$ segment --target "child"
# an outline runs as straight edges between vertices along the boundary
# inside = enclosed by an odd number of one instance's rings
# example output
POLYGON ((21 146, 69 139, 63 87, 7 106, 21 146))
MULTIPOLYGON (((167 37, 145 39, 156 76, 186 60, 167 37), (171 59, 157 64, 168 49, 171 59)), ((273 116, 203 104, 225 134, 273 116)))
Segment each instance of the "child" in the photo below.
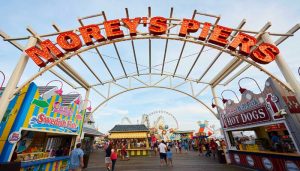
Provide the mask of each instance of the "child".
POLYGON ((117 158, 117 153, 113 148, 111 151, 111 156, 112 166, 112 170, 110 171, 114 171, 115 165, 117 158))
POLYGON ((167 158, 168 162, 167 163, 171 166, 173 166, 172 159, 172 150, 171 152, 170 148, 168 148, 167 152, 166 156, 167 154, 167 158))

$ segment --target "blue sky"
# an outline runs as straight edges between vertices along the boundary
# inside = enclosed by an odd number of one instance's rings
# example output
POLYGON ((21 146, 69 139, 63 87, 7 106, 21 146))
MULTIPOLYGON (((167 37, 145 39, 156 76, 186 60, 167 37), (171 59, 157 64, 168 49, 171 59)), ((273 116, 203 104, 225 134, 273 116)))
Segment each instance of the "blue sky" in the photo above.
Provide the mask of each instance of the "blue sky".
MULTIPOLYGON (((72 0, 58 1, 60 0, 38 1, 34 0, 22 1, 13 0, 1 2, 0 12, 1 20, 0 29, 12 37, 27 36, 30 34, 26 31, 26 26, 32 27, 36 32, 41 34, 53 32, 52 23, 55 23, 63 30, 78 28, 79 24, 77 18, 95 14, 105 11, 108 19, 125 18, 125 7, 129 9, 130 17, 142 16, 146 16, 148 6, 151 6, 153 16, 161 16, 168 17, 170 8, 174 6, 174 18, 191 18, 194 9, 203 12, 223 16, 219 24, 233 28, 237 26, 242 19, 246 19, 247 22, 244 29, 249 30, 259 30, 266 22, 271 21, 273 26, 268 31, 273 32, 284 33, 296 24, 300 22, 300 1, 258 0, 248 0, 244 1, 232 0, 220 1, 216 0, 206 1, 145 1, 141 0, 131 1, 117 1, 113 0, 109 1, 92 0, 86 1, 72 0)), ((182 130, 187 129, 197 129, 197 120, 210 120, 211 123, 218 126, 218 122, 211 113, 193 99, 182 94, 168 90, 156 89, 142 89, 122 94, 112 99, 95 113, 95 119, 101 132, 105 132, 112 128, 114 124, 120 123, 121 117, 128 116, 134 122, 141 119, 142 114, 151 112, 160 109, 168 111, 175 115, 182 130)), ((299 46, 300 42, 300 31, 281 45, 279 47, 285 59, 293 72, 299 81, 299 76, 297 72, 300 62, 299 58, 300 50, 299 46)), ((21 53, 14 47, 7 42, 0 40, 0 70, 5 72, 6 76, 9 78, 16 64, 21 53)), ((235 80, 227 87, 220 86, 216 87, 218 96, 225 89, 239 90, 237 82, 240 78, 247 76, 255 78, 262 88, 267 76, 253 67, 242 74, 239 78, 235 80)), ((161 63, 165 41, 153 40, 153 65, 161 63)), ((147 52, 148 44, 142 41, 137 41, 136 46, 139 63, 143 65, 148 65, 147 52)), ((205 59, 215 55, 216 51, 207 51, 196 69, 191 75, 196 78, 205 68, 210 61, 205 59)), ((102 64, 94 64, 93 53, 84 53, 83 56, 94 68, 97 68, 102 78, 109 78, 102 64)), ((85 75, 87 70, 76 58, 68 60, 68 63, 75 66, 78 72, 83 73, 84 77, 91 83, 95 83, 95 78, 89 75, 85 75)), ((178 58, 182 42, 170 42, 167 60, 170 60, 178 58)), ((133 60, 131 53, 128 50, 130 43, 126 42, 117 44, 123 59, 129 61, 133 60)), ((205 81, 209 81, 218 67, 223 65, 232 58, 229 56, 223 55, 219 62, 212 69, 204 79, 205 81)), ((32 61, 29 61, 28 67, 22 77, 21 83, 28 79, 33 73, 38 71, 38 67, 35 66, 32 61)), ((49 81, 57 78, 50 73, 46 73, 34 81, 40 85, 46 85, 49 81)), ((195 59, 195 55, 183 60, 178 70, 179 73, 184 73, 188 70, 192 60, 195 59)), ((114 69, 115 75, 122 75, 122 70, 117 62, 109 57, 105 57, 109 65, 114 69)), ((283 80, 284 79, 277 67, 275 62, 264 66, 268 70, 283 80)), ((199 46, 188 44, 184 52, 183 57, 199 51, 199 46)), ((100 49, 103 54, 108 56, 117 57, 111 45, 100 49)), ((210 105, 211 101, 211 94, 209 89, 200 97, 206 104, 210 105)), ((94 108, 99 102, 99 97, 92 93, 90 97, 94 108)), ((131 63, 125 63, 125 67, 128 72, 134 72, 135 68, 131 63)), ((171 63, 166 66, 166 71, 173 71, 176 63, 171 63)), ((248 86, 253 87, 253 91, 258 92, 258 89, 251 83, 242 82, 248 86)), ((65 92, 74 91, 65 83, 64 88, 65 92)), ((233 98, 233 94, 227 93, 223 94, 229 98, 233 98)), ((198 16, 197 20, 201 21, 206 20, 198 16)), ((77 90, 84 95, 82 88, 77 90)), ((90 24, 97 21, 89 20, 90 24)), ((20 43, 26 45, 25 41, 20 43)), ((171 126, 173 121, 169 120, 171 126)), ((276 40, 276 36, 272 39, 276 40)))

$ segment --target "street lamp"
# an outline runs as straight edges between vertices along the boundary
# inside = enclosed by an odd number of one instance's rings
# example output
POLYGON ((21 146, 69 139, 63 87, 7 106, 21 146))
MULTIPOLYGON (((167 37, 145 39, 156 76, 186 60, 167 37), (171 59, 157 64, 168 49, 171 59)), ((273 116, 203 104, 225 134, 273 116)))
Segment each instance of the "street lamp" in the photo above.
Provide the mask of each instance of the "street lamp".
POLYGON ((241 81, 244 79, 248 79, 253 80, 256 84, 260 91, 261 93, 262 91, 256 80, 250 77, 243 77, 245 78, 241 78, 238 82, 239 88, 240 93, 243 94, 247 89, 246 88, 242 88, 240 84, 240 80, 241 81))
MULTIPOLYGON (((54 92, 60 96, 62 96, 63 90, 62 91, 63 83, 63 82, 59 80, 53 80, 49 82, 48 82, 45 87, 45 90, 49 85, 50 83, 55 82, 60 82, 61 83, 61 87, 58 89, 54 91, 54 92)), ((45 93, 46 92, 44 92, 41 97, 43 98, 43 97, 45 93)))
POLYGON ((74 103, 78 105, 81 103, 80 96, 81 98, 81 94, 75 91, 71 92, 70 92, 65 95, 74 94, 78 94, 79 96, 79 98, 78 96, 74 102, 74 103))
POLYGON ((86 99, 82 101, 88 101, 89 103, 89 107, 85 108, 89 111, 93 110, 92 109, 91 105, 91 101, 89 99, 86 99))
POLYGON ((239 99, 237 95, 233 90, 227 89, 225 90, 221 93, 222 99, 223 104, 227 103, 228 99, 225 99, 223 95, 223 94, 225 91, 229 91, 233 93, 234 93, 234 94, 238 101, 239 101, 239 99))
POLYGON ((215 108, 217 105, 213 103, 213 100, 217 98, 223 100, 222 98, 218 97, 213 97, 212 100, 212 106, 211 104, 212 108, 215 108))

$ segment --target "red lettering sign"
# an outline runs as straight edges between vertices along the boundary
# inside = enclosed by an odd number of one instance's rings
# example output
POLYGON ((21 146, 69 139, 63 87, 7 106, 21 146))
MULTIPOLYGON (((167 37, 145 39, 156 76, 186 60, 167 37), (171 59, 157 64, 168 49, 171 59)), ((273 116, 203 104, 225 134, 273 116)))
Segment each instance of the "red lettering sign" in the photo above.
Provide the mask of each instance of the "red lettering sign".
POLYGON ((151 18, 150 22, 149 31, 151 34, 158 35, 165 34, 167 29, 167 27, 166 22, 167 22, 166 18, 162 17, 154 17, 152 18, 151 18))
POLYGON ((229 128, 233 127, 237 127, 245 125, 253 124, 263 122, 270 121, 271 119, 270 115, 267 110, 264 106, 262 106, 258 107, 258 108, 243 112, 243 113, 232 114, 228 114, 228 116, 225 115, 224 114, 222 119, 224 124, 224 127, 229 128))
POLYGON ((220 46, 225 46, 228 42, 228 40, 227 39, 232 31, 232 29, 230 28, 225 27, 217 25, 214 29, 212 34, 209 40, 210 43, 216 44, 220 46))
MULTIPOLYGON (((256 38, 245 33, 239 33, 229 45, 228 39, 233 29, 224 26, 216 25, 214 26, 210 36, 208 39, 212 25, 211 23, 205 22, 202 27, 198 36, 193 40, 207 41, 207 38, 209 43, 224 47, 227 45, 229 50, 236 51, 240 54, 246 56, 250 55, 252 60, 261 64, 267 64, 275 60, 276 57, 279 53, 279 49, 274 45, 267 43, 262 43, 250 54, 250 50, 257 42, 256 38)), ((148 26, 149 33, 153 35, 159 35, 166 34, 168 27, 167 22, 169 19, 163 17, 158 16, 150 18, 149 24, 147 17, 137 17, 133 19, 127 18, 106 21, 103 23, 106 34, 106 37, 102 36, 99 25, 94 24, 83 26, 78 29, 82 38, 86 45, 91 45, 97 42, 101 42, 107 40, 111 40, 124 37, 124 33, 121 27, 121 25, 125 27, 129 30, 130 36, 136 36, 138 31, 137 30, 139 24, 143 24, 144 27, 148 26)), ((59 34, 56 40, 58 47, 48 39, 40 43, 36 46, 31 47, 25 50, 28 56, 40 67, 45 67, 49 62, 53 62, 63 56, 64 56, 64 52, 61 51, 60 48, 66 51, 66 52, 75 51, 82 47, 81 37, 74 31, 67 31, 59 34)), ((194 33, 198 31, 200 27, 200 22, 193 19, 183 19, 178 35, 178 36, 183 37, 191 33, 194 33)))
POLYGON ((200 24, 198 21, 189 19, 183 19, 183 20, 179 34, 179 36, 184 37, 188 34, 190 33, 197 32, 198 28, 199 30, 200 24))
POLYGON ((111 40, 114 39, 124 37, 124 33, 123 32, 120 28, 120 22, 117 18, 116 20, 105 21, 104 23, 104 27, 106 32, 107 38, 111 40))
POLYGON ((123 17, 122 21, 129 30, 130 32, 130 36, 136 36, 137 32, 137 27, 140 22, 141 19, 142 18, 138 17, 134 19, 124 18, 123 17))
POLYGON ((86 45, 89 45, 93 44, 92 38, 96 39, 96 41, 100 42, 106 40, 104 37, 105 36, 102 36, 100 32, 100 27, 99 29, 98 25, 93 24, 93 25, 84 26, 79 28, 79 30, 81 34, 86 45))

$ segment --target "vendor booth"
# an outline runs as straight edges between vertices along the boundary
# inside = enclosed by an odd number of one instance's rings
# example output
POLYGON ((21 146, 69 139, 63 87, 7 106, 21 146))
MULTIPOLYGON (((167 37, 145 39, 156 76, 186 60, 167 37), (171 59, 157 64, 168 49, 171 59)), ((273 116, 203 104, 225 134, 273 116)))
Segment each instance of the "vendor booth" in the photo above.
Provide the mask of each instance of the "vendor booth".
POLYGON ((193 135, 194 131, 192 130, 187 130, 183 131, 177 130, 179 131, 174 131, 174 137, 177 137, 173 140, 188 141, 190 140, 193 139, 193 135))
POLYGON ((138 125, 115 125, 114 128, 109 131, 110 134, 108 138, 112 141, 114 145, 118 152, 120 152, 123 144, 126 144, 126 148, 128 156, 146 156, 150 153, 149 140, 149 130, 144 124, 140 124, 138 125))
POLYGON ((235 103, 231 100, 223 99, 225 103, 225 109, 218 108, 221 120, 229 147, 229 155, 232 163, 234 164, 261 170, 283 171, 288 170, 299 170, 300 164, 299 144, 300 106, 295 97, 292 93, 284 89, 272 80, 270 78, 266 81, 264 90, 257 94, 243 88, 239 88, 242 94, 242 98, 239 103, 235 103))
POLYGON ((69 154, 72 148, 75 144, 76 138, 81 132, 83 111, 81 110, 80 95, 76 94, 62 95, 56 92, 57 87, 39 87, 35 84, 31 83, 12 99, 8 108, 6 114, 1 123, 0 132, 1 137, 0 146, 0 159, 1 163, 9 162, 20 163, 21 170, 27 171, 28 170, 68 170, 69 154))

